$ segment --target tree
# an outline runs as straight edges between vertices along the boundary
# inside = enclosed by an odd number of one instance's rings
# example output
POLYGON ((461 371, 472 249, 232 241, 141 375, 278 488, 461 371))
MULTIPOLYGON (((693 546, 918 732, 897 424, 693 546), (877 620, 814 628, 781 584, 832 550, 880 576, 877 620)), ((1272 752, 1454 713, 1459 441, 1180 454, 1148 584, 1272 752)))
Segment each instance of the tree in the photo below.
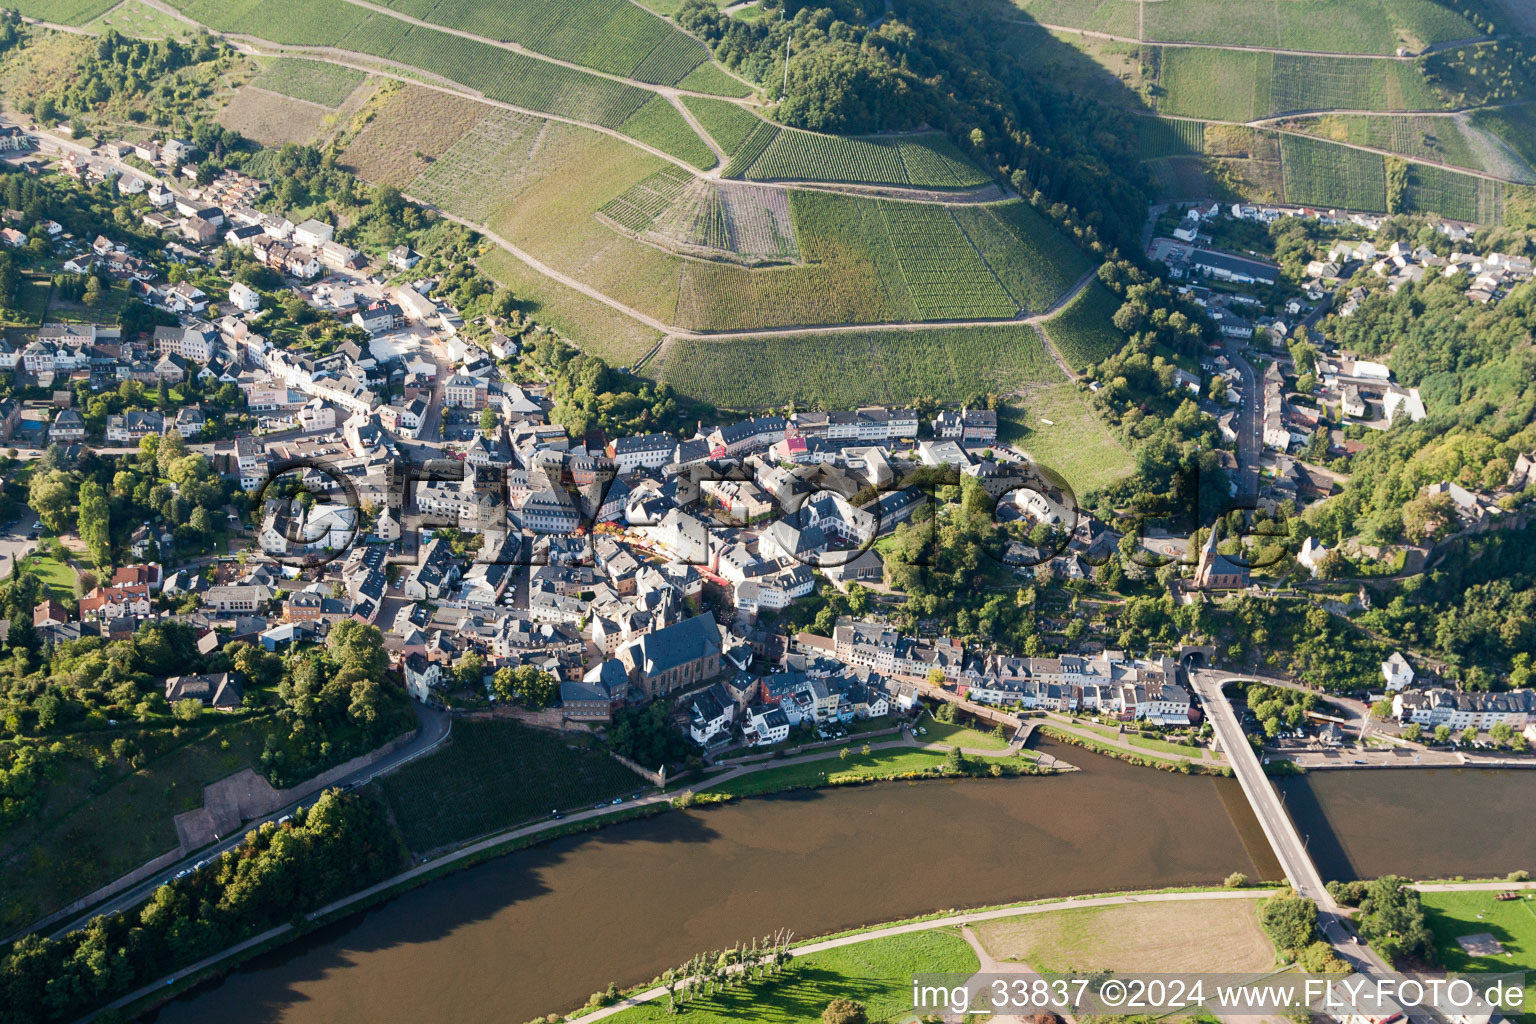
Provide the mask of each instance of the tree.
POLYGON ((203 705, 199 700, 188 698, 176 702, 173 708, 173 714, 179 721, 192 722, 198 719, 203 710, 203 705))
POLYGON ((1388 875, 1367 884, 1356 920, 1361 935, 1390 963, 1408 957, 1418 957, 1434 964, 1436 956, 1434 944, 1425 920, 1418 892, 1410 887, 1404 878, 1388 875))
POLYGON ((489 435, 494 431, 497 425, 497 415, 492 408, 487 407, 481 411, 479 419, 479 428, 483 434, 489 435))
POLYGON ((110 524, 110 513, 105 491, 95 480, 87 479, 81 483, 79 494, 79 505, 77 519, 79 535, 86 545, 95 564, 104 568, 111 563, 110 524))
POLYGON ((455 669, 459 684, 467 688, 479 688, 482 684, 484 673, 484 659, 477 651, 470 651, 461 658, 455 669))
POLYGON ((99 306, 104 298, 100 281, 93 275, 87 278, 82 297, 83 304, 93 308, 99 306))
POLYGON ((1411 742, 1421 742, 1423 731, 1421 724, 1415 722, 1408 725, 1404 730, 1403 737, 1411 742))
POLYGON ((1314 941, 1317 931, 1317 908, 1314 902, 1291 892, 1270 897, 1261 904, 1260 913, 1261 924, 1279 951, 1288 959, 1293 959, 1314 941))
POLYGON ((1247 875, 1241 872, 1233 872, 1224 879, 1224 887, 1229 888, 1244 888, 1250 883, 1247 875))
POLYGON ((839 997, 832 1000, 823 1011, 821 1018, 824 1024, 867 1024, 868 1019, 866 1010, 863 1004, 847 998, 839 997))
POLYGON ((1451 735, 1451 731, 1448 725, 1440 724, 1435 727, 1433 735, 1435 743, 1442 745, 1449 743, 1451 735))
POLYGON ((1467 726, 1458 736, 1458 741, 1461 745, 1468 746, 1475 744, 1478 734, 1478 730, 1473 726, 1467 726))

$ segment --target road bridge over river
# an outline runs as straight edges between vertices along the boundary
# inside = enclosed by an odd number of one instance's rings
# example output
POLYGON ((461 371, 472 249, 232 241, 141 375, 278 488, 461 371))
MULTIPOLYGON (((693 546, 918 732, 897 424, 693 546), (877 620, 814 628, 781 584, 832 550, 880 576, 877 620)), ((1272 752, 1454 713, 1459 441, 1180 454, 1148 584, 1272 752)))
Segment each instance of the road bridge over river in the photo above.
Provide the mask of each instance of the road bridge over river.
MULTIPOLYGON (((1298 893, 1318 904, 1320 927, 1337 954, 1365 976, 1379 978, 1391 973, 1392 967, 1366 945, 1356 942, 1352 932, 1341 922, 1344 915, 1338 903, 1331 897, 1307 848, 1307 840, 1298 833, 1245 734, 1234 710, 1222 687, 1244 677, 1209 669, 1190 669, 1188 675, 1193 691, 1199 696, 1219 742, 1285 874, 1298 893)), ((1433 1020, 1427 1014, 1411 1013, 1409 1018, 1419 1023, 1433 1020)))

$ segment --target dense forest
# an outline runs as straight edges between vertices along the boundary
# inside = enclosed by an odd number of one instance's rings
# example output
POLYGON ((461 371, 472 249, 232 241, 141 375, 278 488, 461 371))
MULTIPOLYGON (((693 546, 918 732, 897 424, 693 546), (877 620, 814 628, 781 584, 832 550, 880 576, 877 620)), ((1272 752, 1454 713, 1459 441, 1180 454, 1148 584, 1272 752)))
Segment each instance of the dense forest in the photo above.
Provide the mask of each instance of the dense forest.
POLYGON ((54 940, 32 933, 15 942, 0 962, 0 1023, 15 1024, 73 1020, 99 1007, 104 1002, 275 925, 282 924, 390 875, 402 865, 403 853, 382 809, 368 798, 331 791, 281 825, 269 822, 247 833, 244 844, 214 859, 206 868, 158 888, 147 904, 128 912, 95 917, 86 927, 54 940))

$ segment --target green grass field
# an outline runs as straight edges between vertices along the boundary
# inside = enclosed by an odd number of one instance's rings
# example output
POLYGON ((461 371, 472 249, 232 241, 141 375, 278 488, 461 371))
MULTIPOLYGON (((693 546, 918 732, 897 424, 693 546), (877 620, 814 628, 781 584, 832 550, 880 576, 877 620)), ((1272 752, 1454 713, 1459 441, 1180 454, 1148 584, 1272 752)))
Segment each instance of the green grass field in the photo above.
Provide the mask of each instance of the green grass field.
POLYGON ((1281 141, 1282 165, 1286 200, 1291 203, 1363 211, 1386 211, 1386 180, 1384 160, 1379 154, 1353 149, 1306 137, 1283 135, 1281 141))
POLYGON ((601 357, 615 366, 630 366, 662 339, 661 333, 613 308, 540 273, 500 248, 480 259, 479 267, 494 280, 511 289, 530 316, 554 329, 586 352, 601 357))
POLYGON ((74 568, 59 561, 50 555, 35 554, 24 560, 23 566, 33 571, 48 589, 55 600, 62 600, 74 597, 74 587, 78 574, 74 568))
POLYGON ((1134 461, 1125 449, 1109 432, 1084 401, 1074 385, 1063 383, 1029 391, 1000 412, 999 426, 1002 439, 1019 445, 1036 461, 1062 475, 1075 490, 1079 499, 1114 481, 1129 475, 1134 470, 1134 461))
POLYGON ((1431 889, 1420 894, 1442 967, 1452 972, 1528 972, 1524 1000, 1526 1011, 1516 1018, 1527 1024, 1536 1019, 1536 946, 1536 893, 1524 892, 1520 900, 1496 901, 1494 892, 1444 892, 1431 889), (1472 956, 1462 949, 1456 938, 1489 933, 1502 945, 1507 955, 1472 956))
POLYGON ((1079 908, 991 920, 976 925, 974 930, 983 947, 996 959, 1024 963, 1040 971, 1054 972, 1111 970, 1168 973, 1208 971, 1260 972, 1274 965, 1275 951, 1258 921, 1258 899, 1229 900, 1211 899, 1079 908))
POLYGON ((750 410, 794 404, 801 409, 844 409, 874 402, 902 404, 927 396, 941 402, 958 402, 989 390, 1007 391, 1033 384, 1060 382, 1061 376, 1035 332, 1024 324, 883 331, 859 331, 709 340, 675 338, 663 348, 660 365, 648 368, 680 392, 727 409, 750 410))
POLYGON ((1203 748, 1195 745, 1177 743, 1164 740, 1140 736, 1134 732, 1126 732, 1125 737, 1126 742, 1135 747, 1170 754, 1199 758, 1203 756, 1203 748))
POLYGON ((1113 355, 1125 343, 1125 337, 1113 324, 1111 319, 1121 304, 1121 300, 1101 284, 1096 282, 1075 295, 1071 302, 1041 325, 1047 336, 1071 368, 1080 371, 1113 355))
POLYGON ((334 64, 306 59, 283 58, 275 61, 253 79, 250 84, 267 90, 332 108, 339 106, 363 81, 366 76, 361 72, 334 64))
POLYGON ((461 720, 455 723, 448 746, 382 779, 380 784, 408 845, 418 853, 547 816, 552 809, 576 809, 645 787, 648 783, 607 755, 590 738, 531 728, 508 720, 461 720))
POLYGON ((948 751, 913 749, 874 750, 867 755, 858 752, 860 744, 851 740, 850 754, 846 759, 835 755, 804 763, 764 769, 734 778, 719 784, 700 787, 711 793, 742 797, 868 779, 881 779, 913 773, 937 773, 946 763, 948 751))
POLYGON ((1009 742, 1007 737, 1001 737, 991 730, 984 731, 961 724, 939 722, 930 715, 919 721, 919 726, 926 730, 926 735, 918 737, 919 741, 928 744, 940 744, 946 747, 958 747, 969 750, 1005 750, 1009 742))
POLYGON ((52 291, 52 284, 50 278, 24 276, 18 284, 13 306, 0 315, 0 323, 11 326, 35 327, 41 324, 46 313, 52 291))
POLYGON ((640 1024, 670 1022, 677 1024, 807 1024, 820 1021, 821 1010, 836 997, 850 998, 864 1004, 870 1021, 902 1020, 911 1016, 913 976, 920 973, 971 974, 980 969, 979 961, 963 937, 952 929, 935 929, 871 940, 795 958, 783 974, 683 1004, 678 1014, 668 1014, 666 998, 624 1011, 609 1018, 615 1024, 640 1024))
POLYGON ((1162 48, 1160 54, 1158 109, 1161 113, 1238 122, 1286 113, 1340 109, 1397 111, 1441 109, 1443 101, 1411 62, 1192 48, 1162 48))
POLYGON ((1513 150, 1529 169, 1536 168, 1536 104, 1524 104, 1515 106, 1479 111, 1473 114, 1474 125, 1492 133, 1513 150))

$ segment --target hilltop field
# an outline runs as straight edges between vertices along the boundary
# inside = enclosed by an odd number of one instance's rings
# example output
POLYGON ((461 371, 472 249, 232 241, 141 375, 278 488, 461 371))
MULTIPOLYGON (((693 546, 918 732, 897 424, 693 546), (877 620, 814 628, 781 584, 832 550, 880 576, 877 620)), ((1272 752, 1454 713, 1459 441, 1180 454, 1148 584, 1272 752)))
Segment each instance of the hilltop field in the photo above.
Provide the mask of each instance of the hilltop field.
MULTIPOLYGON (((186 38, 206 27, 252 53, 260 71, 220 99, 219 122, 267 146, 304 142, 331 147, 344 167, 486 233, 496 244, 482 268, 516 293, 525 311, 587 349, 723 408, 963 400, 990 391, 1011 403, 1004 417, 1025 439, 1069 463, 1093 450, 1096 484, 1129 472, 1130 459, 1062 376, 1057 361, 1077 371, 1115 355, 1127 336, 1110 322, 1119 300, 1097 284, 1081 287, 1104 255, 1046 199, 1019 195, 973 143, 936 131, 839 135, 780 124, 771 97, 717 61, 672 2, 645 9, 626 0, 515 1, 489 6, 464 0, 169 0, 166 9, 136 0, 18 0, 22 14, 89 30, 186 38)), ((1518 221, 1535 206, 1526 184, 1536 183, 1526 76, 1525 22, 1496 0, 1266 0, 1240 5, 1211 0, 1019 0, 993 28, 1002 44, 1081 100, 1124 112, 1147 179, 1164 200, 1210 197, 1384 212, 1422 212, 1486 224, 1518 221)))

